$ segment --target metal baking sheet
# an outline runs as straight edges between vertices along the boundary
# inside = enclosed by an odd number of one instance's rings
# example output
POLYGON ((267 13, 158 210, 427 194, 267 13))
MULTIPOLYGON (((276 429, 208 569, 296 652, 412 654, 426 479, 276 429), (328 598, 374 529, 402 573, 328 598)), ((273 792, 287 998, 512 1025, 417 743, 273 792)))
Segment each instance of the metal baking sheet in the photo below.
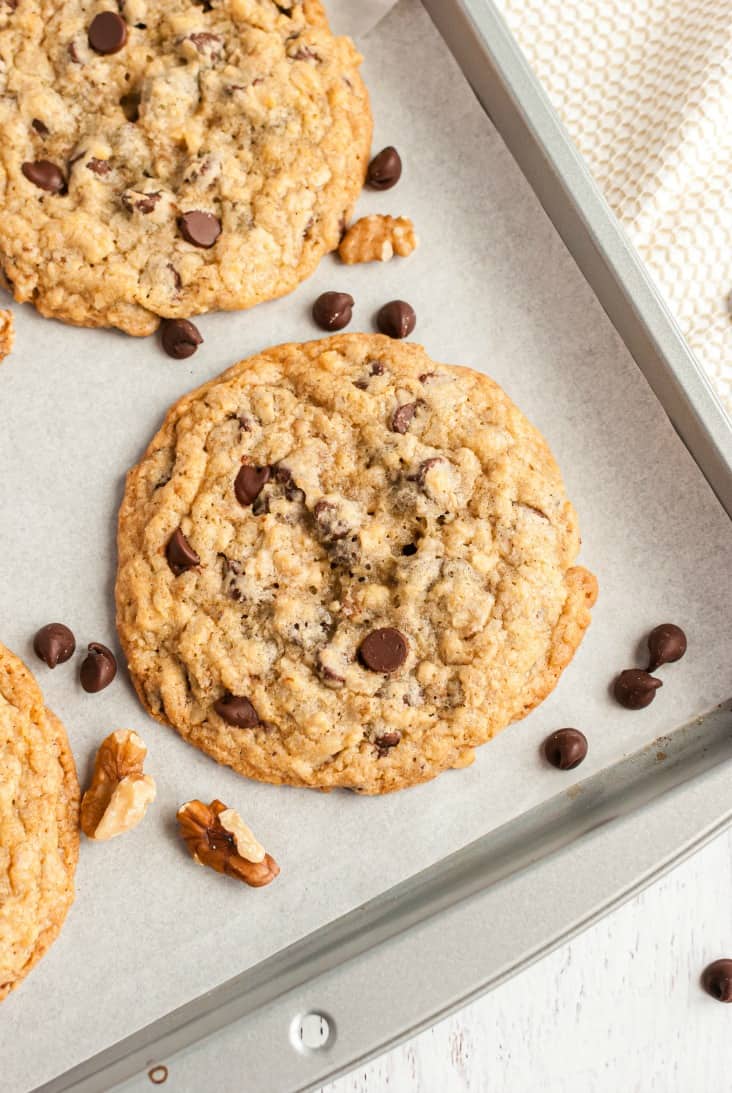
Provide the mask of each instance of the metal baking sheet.
MULTIPOLYGON (((418 308, 418 336, 435 359, 467 363, 492 373, 544 431, 557 454, 581 518, 587 563, 601 578, 601 596, 587 641, 554 695, 532 716, 481 750, 473 768, 382 800, 280 789, 243 782, 144 717, 125 679, 96 697, 80 693, 71 671, 41 674, 47 697, 67 723, 83 779, 97 742, 111 729, 128 724, 145 737, 160 796, 140 830, 108 846, 82 846, 77 903, 58 942, 21 989, 2 1005, 2 1089, 103 1089, 247 1013, 216 1047, 213 1072, 205 1043, 171 1065, 170 1089, 196 1089, 196 1066, 209 1070, 208 1088, 258 1088, 256 1073, 271 1075, 271 1089, 303 1088, 385 1043, 380 987, 390 986, 391 1037, 427 1021, 561 936, 728 818, 714 763, 726 761, 724 712, 698 725, 694 719, 727 698, 732 589, 729 584, 730 524, 724 512, 421 5, 405 0, 361 40, 377 125, 375 144, 397 143, 406 161, 405 179, 388 195, 365 195, 360 208, 412 215, 423 243, 409 261, 346 270, 330 259, 292 297, 245 314, 209 316, 200 322, 207 343, 195 359, 173 364, 152 343, 61 327, 18 307, 18 349, 1 368, 0 597, 3 641, 30 659, 30 634, 51 617, 70 622, 80 640, 112 641, 113 522, 125 468, 138 456, 170 401, 261 345, 315 336, 307 305, 324 288, 343 287, 358 299, 354 328, 370 329, 371 315, 382 301, 399 294, 418 308), (252 894, 193 867, 176 841, 171 820, 181 799, 209 794, 238 805, 279 860, 283 874, 271 888, 252 894), (564 789, 603 773, 628 790, 638 765, 646 772, 642 794, 617 793, 641 806, 593 835, 567 818, 564 850, 546 858, 551 845, 536 846, 539 875, 508 877, 490 856, 530 847, 531 816, 561 827, 552 802, 564 789), (606 688, 616 669, 635 663, 638 639, 652 624, 675 617, 689 632, 690 649, 651 708, 634 716, 612 705, 606 688), (587 730, 592 752, 579 772, 562 776, 541 766, 537 747, 548 730, 569 722, 587 730), (290 1046, 290 1024, 305 1005, 329 1011, 337 1031, 324 1054, 300 1055, 290 1046), (584 842, 606 837, 615 849, 603 869, 557 899, 556 860, 567 853, 579 878, 584 842), (617 765, 662 734, 678 759, 673 795, 655 773, 663 763, 617 765), (450 936, 448 920, 460 923, 461 959, 446 940, 423 959, 435 922, 450 936), (610 835, 640 816, 655 840, 646 848, 610 835), (521 885, 531 876, 532 908, 547 908, 530 929, 521 885), (490 901, 491 936, 470 915, 483 900, 490 901), (472 888, 449 882, 467 861, 475 877, 472 888), (246 1075, 253 1042, 265 1071, 246 1075), (706 758, 689 762, 689 735, 706 758), (347 976, 359 967, 358 992, 347 976), (704 782, 704 808, 694 796, 704 782)), ((708 444, 705 470, 723 496, 725 434, 692 376, 679 383, 675 423, 689 444, 695 424, 708 444)), ((495 20, 488 4, 447 2, 428 6, 464 38, 451 43, 475 86, 497 61, 462 15, 495 20)), ((639 364, 656 363, 656 395, 673 394, 677 375, 657 336, 679 342, 649 305, 639 317, 654 320, 652 350, 639 364)), ((637 312, 623 304, 622 283, 608 266, 603 274, 616 295, 595 289, 630 343, 637 312)), ((559 228, 590 278, 593 252, 574 247, 569 203, 559 228)), ((516 155, 538 146, 517 127, 516 155)), ((604 226, 601 209, 589 218, 590 227, 604 226)))

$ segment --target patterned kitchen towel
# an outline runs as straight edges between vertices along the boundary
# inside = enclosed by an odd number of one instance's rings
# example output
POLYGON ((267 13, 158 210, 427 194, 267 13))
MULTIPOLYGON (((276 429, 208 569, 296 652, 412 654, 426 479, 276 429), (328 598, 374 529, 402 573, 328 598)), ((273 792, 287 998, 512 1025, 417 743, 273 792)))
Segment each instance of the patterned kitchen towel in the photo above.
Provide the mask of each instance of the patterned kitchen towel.
POLYGON ((728 412, 732 414, 732 122, 732 0, 496 0, 510 26, 608 200, 644 259, 728 412))

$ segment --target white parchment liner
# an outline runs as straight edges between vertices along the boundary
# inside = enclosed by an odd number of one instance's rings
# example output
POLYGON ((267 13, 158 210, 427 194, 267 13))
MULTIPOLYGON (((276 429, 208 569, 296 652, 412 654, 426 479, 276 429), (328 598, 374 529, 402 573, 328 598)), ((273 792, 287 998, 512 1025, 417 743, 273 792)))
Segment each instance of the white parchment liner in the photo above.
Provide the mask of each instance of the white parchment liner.
MULTIPOLYGON (((115 333, 72 329, 15 306, 17 349, 0 368, 0 639, 35 667, 49 703, 66 723, 83 782, 100 739, 116 727, 136 728, 150 748, 146 767, 157 779, 158 798, 139 830, 105 845, 82 842, 77 900, 60 938, 29 978, 0 1008, 0 1090, 21 1093, 113 1043, 541 801, 728 697, 732 610, 729 523, 417 1, 404 0, 361 41, 376 120, 375 148, 394 142, 406 165, 400 185, 388 193, 364 193, 359 210, 410 215, 422 241, 411 259, 346 269, 331 257, 292 297, 243 313, 206 316, 199 322, 206 343, 191 361, 171 362, 152 339, 137 341, 115 333), (125 469, 139 457, 172 400, 263 346, 320 336, 308 314, 313 298, 326 288, 350 291, 357 300, 352 329, 369 330, 378 305, 397 296, 413 302, 419 318, 415 334, 436 360, 468 364, 492 374, 549 438, 581 518, 584 562, 599 575, 601 593, 590 634, 556 692, 538 711, 479 751, 474 767, 384 799, 293 790, 248 782, 194 750, 143 713, 124 674, 97 696, 83 694, 77 682, 78 660, 51 673, 32 656, 31 639, 36 627, 55 619, 72 625, 80 645, 95 639, 116 646, 113 620, 114 526, 125 469), (274 885, 256 892, 195 866, 175 834, 175 808, 190 797, 219 798, 238 808, 283 868, 274 885), (606 688, 617 669, 638 664, 637 641, 652 625, 675 620, 687 629, 690 650, 683 662, 662 670, 665 685, 650 709, 633 714, 613 705, 606 688), (590 739, 590 756, 579 770, 564 775, 542 765, 537 749, 546 732, 567 724, 582 728, 590 739)), ((364 28, 390 4, 374 2, 364 28)), ((352 1, 357 26, 367 9, 352 1)))

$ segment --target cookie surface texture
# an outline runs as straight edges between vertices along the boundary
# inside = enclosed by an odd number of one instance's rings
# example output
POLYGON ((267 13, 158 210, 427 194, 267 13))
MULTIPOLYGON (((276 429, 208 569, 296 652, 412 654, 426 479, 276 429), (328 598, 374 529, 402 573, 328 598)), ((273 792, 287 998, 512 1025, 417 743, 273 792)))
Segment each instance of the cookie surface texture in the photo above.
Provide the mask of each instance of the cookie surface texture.
POLYGON ((83 0, 0 0, 0 270, 19 301, 32 301, 41 313, 80 325, 116 326, 136 336, 152 333, 162 317, 187 318, 209 310, 245 308, 293 290, 339 242, 344 217, 348 217, 364 181, 372 130, 368 97, 359 73, 360 57, 349 39, 332 36, 320 0, 123 0, 91 6, 83 0))
POLYGON ((574 563, 579 545, 577 522, 556 464, 543 438, 496 384, 482 373, 432 362, 421 347, 376 335, 355 334, 272 349, 241 363, 174 405, 139 465, 129 473, 119 521, 118 627, 138 694, 150 713, 219 761, 254 779, 325 788, 343 786, 373 794, 398 789, 471 762, 474 749, 547 696, 581 640, 596 594, 595 578, 574 563))
POLYGON ((35 679, 21 661, 0 644, 0 1000, 20 982, 56 938, 74 897, 74 875, 78 853, 79 833, 78 823, 79 789, 73 760, 63 725, 45 706, 35 679))

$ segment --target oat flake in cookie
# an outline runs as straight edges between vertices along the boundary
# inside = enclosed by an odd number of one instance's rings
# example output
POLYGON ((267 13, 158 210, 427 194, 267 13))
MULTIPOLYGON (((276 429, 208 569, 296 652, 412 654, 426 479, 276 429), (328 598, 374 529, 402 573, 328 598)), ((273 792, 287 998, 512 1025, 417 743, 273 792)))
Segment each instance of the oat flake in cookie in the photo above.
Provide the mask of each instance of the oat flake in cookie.
POLYGON ((56 938, 74 897, 74 876, 79 844, 78 823, 79 790, 74 763, 63 726, 46 707, 35 679, 21 661, 0 644, 0 1000, 23 979, 56 938))
POLYGON ((174 726, 189 741, 250 778, 324 788, 343 786, 373 794, 401 788, 471 762, 474 748, 526 713, 549 693, 580 642, 596 595, 595 577, 573 564, 579 547, 578 527, 558 469, 544 440, 496 384, 481 373, 431 362, 421 347, 376 335, 355 334, 275 348, 243 362, 176 404, 128 481, 119 520, 118 628, 138 694, 153 716, 174 726), (184 537, 186 565, 168 548, 184 537))
POLYGON ((81 325, 115 326, 137 336, 152 333, 162 317, 184 319, 209 310, 245 308, 293 290, 339 242, 342 219, 349 216, 365 178, 372 130, 368 98, 359 73, 360 57, 349 39, 332 36, 320 0, 122 0, 102 10, 81 0, 0 0, 0 265, 18 301, 32 301, 41 313, 81 325))

